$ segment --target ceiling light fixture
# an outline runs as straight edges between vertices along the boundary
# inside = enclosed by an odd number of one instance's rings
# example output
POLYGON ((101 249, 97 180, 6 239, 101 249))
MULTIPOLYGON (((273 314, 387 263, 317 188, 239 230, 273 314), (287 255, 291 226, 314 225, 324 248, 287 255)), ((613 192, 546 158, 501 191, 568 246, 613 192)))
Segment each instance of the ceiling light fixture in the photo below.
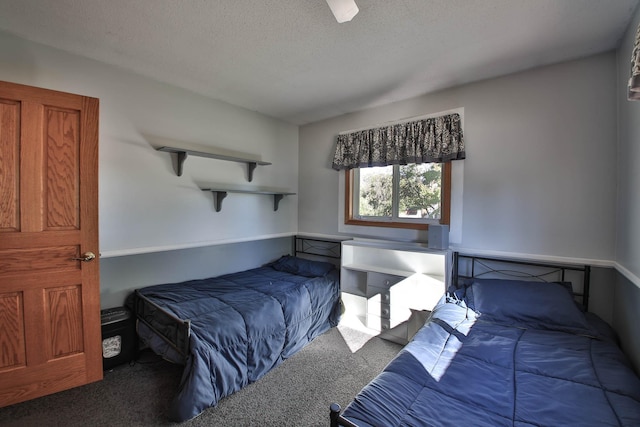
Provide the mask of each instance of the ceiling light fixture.
POLYGON ((355 15, 359 12, 359 10, 354 0, 326 0, 326 1, 330 8, 338 23, 343 23, 352 20, 355 15))

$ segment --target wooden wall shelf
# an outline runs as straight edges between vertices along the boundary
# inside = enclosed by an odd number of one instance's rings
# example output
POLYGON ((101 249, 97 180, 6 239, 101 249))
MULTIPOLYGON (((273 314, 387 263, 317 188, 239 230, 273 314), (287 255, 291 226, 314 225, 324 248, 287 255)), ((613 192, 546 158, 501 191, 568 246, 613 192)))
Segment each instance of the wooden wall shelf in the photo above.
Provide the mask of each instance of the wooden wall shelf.
POLYGON ((188 155, 233 162, 244 163, 247 165, 248 173, 248 181, 251 182, 253 178, 253 172, 257 166, 271 165, 271 163, 262 161, 218 154, 207 152, 168 146, 163 146, 155 149, 158 151, 167 152, 177 156, 177 161, 175 165, 175 169, 177 176, 182 176, 184 163, 188 155))
POLYGON ((203 191, 210 191, 213 195, 214 203, 216 212, 220 212, 222 207, 222 202, 226 197, 228 193, 234 193, 251 194, 266 195, 273 196, 274 202, 274 211, 278 210, 280 200, 287 195, 294 195, 297 193, 283 192, 260 191, 242 190, 216 189, 206 188, 208 189, 200 189, 203 191))

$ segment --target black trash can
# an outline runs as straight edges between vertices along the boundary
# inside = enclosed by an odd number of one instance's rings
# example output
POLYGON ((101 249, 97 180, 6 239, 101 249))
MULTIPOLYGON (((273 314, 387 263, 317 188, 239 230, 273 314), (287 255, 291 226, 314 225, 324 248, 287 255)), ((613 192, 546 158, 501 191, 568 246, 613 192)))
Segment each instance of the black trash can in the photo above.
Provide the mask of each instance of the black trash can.
POLYGON ((103 364, 103 369, 108 370, 118 365, 131 362, 135 360, 137 351, 137 337, 135 329, 135 319, 131 311, 124 307, 113 308, 101 310, 102 340, 103 364))

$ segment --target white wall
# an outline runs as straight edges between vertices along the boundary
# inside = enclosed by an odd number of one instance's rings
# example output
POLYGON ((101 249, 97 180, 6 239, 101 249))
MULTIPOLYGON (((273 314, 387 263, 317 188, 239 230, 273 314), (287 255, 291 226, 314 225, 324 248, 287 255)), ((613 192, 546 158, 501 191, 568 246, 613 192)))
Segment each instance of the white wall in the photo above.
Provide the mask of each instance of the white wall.
POLYGON ((640 335, 637 328, 640 323, 640 166, 640 101, 627 101, 627 82, 630 75, 630 62, 636 29, 640 23, 640 10, 637 10, 618 50, 618 77, 616 90, 618 98, 618 133, 617 218, 617 233, 616 256, 618 268, 623 274, 619 274, 615 294, 615 306, 613 324, 620 335, 624 350, 634 359, 636 371, 640 372, 640 335))
POLYGON ((201 191, 200 186, 228 186, 232 188, 280 190, 297 193, 298 159, 298 127, 243 109, 145 78, 118 68, 0 33, 0 80, 92 96, 100 99, 99 203, 102 307, 121 305, 128 290, 143 285, 215 275, 253 267, 282 255, 283 247, 290 247, 290 235, 297 231, 297 196, 287 196, 281 201, 277 213, 273 209, 273 196, 229 194, 224 201, 222 211, 215 213, 212 195, 201 191), (184 176, 176 177, 169 154, 155 151, 153 146, 160 138, 180 143, 209 146, 229 154, 245 154, 273 164, 255 169, 253 182, 248 183, 246 165, 192 157, 186 159, 184 176), (205 260, 197 269, 193 263, 193 259, 205 260))
POLYGON ((618 191, 617 204, 617 216, 618 230, 616 250, 618 263, 635 276, 640 278, 640 166, 640 101, 627 101, 627 84, 630 74, 630 61, 636 29, 640 22, 640 11, 637 11, 635 16, 618 51, 618 83, 616 88, 618 99, 619 142, 617 187, 618 191))
MULTIPOLYGON (((585 262, 598 266, 611 266, 615 258, 616 182, 616 58, 613 52, 467 85, 424 96, 307 125, 300 128, 299 228, 302 233, 341 235, 338 213, 342 202, 339 194, 341 173, 330 169, 337 133, 347 130, 375 126, 380 123, 464 107, 464 130, 467 156, 452 183, 454 193, 463 193, 452 204, 452 229, 460 231, 452 235, 451 243, 462 250, 489 253, 513 254, 549 260, 585 262)), ((596 275, 605 279, 593 286, 592 310, 607 320, 612 318, 613 284, 608 273, 596 275)), ((426 236, 415 231, 369 228, 358 233, 371 237, 425 242, 426 236)))
POLYGON ((222 212, 215 212, 211 193, 202 192, 199 187, 212 185, 227 186, 238 189, 276 189, 297 193, 298 127, 262 115, 145 78, 99 62, 76 56, 0 33, 0 79, 8 81, 97 97, 100 101, 100 237, 103 256, 195 245, 269 237, 295 232, 297 228, 297 196, 287 196, 282 200, 278 212, 273 212, 273 197, 230 194, 224 202, 222 212), (203 145, 233 153, 242 153, 274 164, 256 169, 252 183, 247 182, 246 165, 192 157, 186 160, 184 176, 178 178, 173 170, 169 154, 155 151, 153 146, 158 138, 182 143, 203 145))
MULTIPOLYGON (((640 276, 639 168, 640 105, 621 98, 628 74, 629 47, 638 21, 637 14, 617 57, 610 53, 472 84, 304 126, 300 129, 299 144, 297 127, 103 64, 0 33, 0 76, 3 80, 100 97, 100 218, 101 252, 109 257, 101 260, 103 306, 118 305, 129 287, 160 281, 160 276, 172 281, 237 270, 277 257, 288 243, 282 238, 298 231, 339 236, 339 173, 330 168, 336 135, 341 131, 463 107, 468 158, 458 166, 453 191, 461 196, 452 205, 452 227, 460 230, 453 242, 463 248, 585 260, 606 264, 616 260, 626 276, 619 275, 615 295, 628 309, 615 311, 614 323, 631 344, 626 346, 640 355, 640 343, 633 333, 637 318, 638 289, 633 282, 640 276), (194 158, 188 159, 183 177, 174 174, 168 154, 156 152, 151 145, 158 137, 250 154, 274 164, 256 169, 253 183, 246 182, 244 165, 194 158), (211 195, 199 191, 199 185, 226 184, 239 188, 281 189, 299 193, 285 198, 274 213, 270 197, 229 195, 220 214, 214 211, 211 195), (239 261, 219 257, 207 271, 183 270, 192 260, 221 255, 229 247, 246 255, 239 261), (619 156, 602 155, 602 151, 614 147, 619 130, 619 156), (616 123, 616 105, 619 110, 619 129, 616 123), (153 252, 157 255, 124 255, 153 252), (265 244, 250 245, 257 238, 265 244), (209 245, 226 244, 212 250, 209 245), (153 265, 164 266, 154 272, 153 265)), ((386 234, 376 228, 358 232, 366 236, 424 242, 426 235, 398 229, 386 234)), ((604 300, 612 295, 607 283, 595 287, 597 312, 609 321, 613 305, 604 300)))
MULTIPOLYGON (((299 223, 300 232, 339 235, 338 208, 339 173, 330 168, 336 135, 342 131, 376 125, 384 122, 463 107, 467 158, 464 162, 462 201, 452 206, 453 227, 461 227, 461 240, 453 242, 464 248, 607 261, 614 260, 616 159, 612 154, 603 154, 604 150, 615 150, 616 137, 615 79, 616 65, 614 52, 485 81, 304 126, 300 128, 299 223)), ((392 235, 399 240, 421 240, 425 237, 412 231, 395 230, 392 235)), ((380 237, 381 230, 373 229, 368 235, 380 237)), ((461 184, 459 179, 453 182, 454 192, 461 184)))
MULTIPOLYGON (((301 232, 334 235, 341 234, 337 214, 339 210, 339 173, 330 168, 336 136, 341 131, 462 107, 464 111, 467 157, 462 168, 462 179, 454 180, 454 191, 462 191, 461 200, 452 206, 452 227, 461 229, 456 245, 473 251, 524 254, 543 259, 573 260, 610 268, 593 269, 591 310, 613 324, 636 370, 640 373, 640 336, 637 332, 640 316, 640 170, 640 102, 626 101, 626 86, 629 75, 629 61, 636 29, 640 21, 640 11, 637 12, 618 51, 510 75, 335 118, 302 127, 300 131, 299 228, 301 232)), ((359 232, 365 236, 424 241, 426 236, 410 231, 396 230, 384 233, 372 228, 359 232)))

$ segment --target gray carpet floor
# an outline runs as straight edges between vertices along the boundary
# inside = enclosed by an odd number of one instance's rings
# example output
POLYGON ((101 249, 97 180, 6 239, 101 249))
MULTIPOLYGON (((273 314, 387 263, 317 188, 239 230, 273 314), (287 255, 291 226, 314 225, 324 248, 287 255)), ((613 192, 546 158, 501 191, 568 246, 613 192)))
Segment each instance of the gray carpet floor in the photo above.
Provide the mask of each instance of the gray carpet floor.
MULTIPOLYGON (((317 338, 298 353, 267 374, 263 378, 231 396, 222 399, 215 408, 209 408, 197 417, 180 425, 187 426, 328 426, 329 404, 335 401, 344 407, 366 383, 379 373, 402 347, 361 331, 340 325, 317 338)), ((178 425, 167 419, 166 410, 180 381, 181 367, 164 361, 148 351, 144 351, 135 365, 122 365, 106 372, 103 381, 0 409, 0 426, 65 426, 161 426, 178 425)))

